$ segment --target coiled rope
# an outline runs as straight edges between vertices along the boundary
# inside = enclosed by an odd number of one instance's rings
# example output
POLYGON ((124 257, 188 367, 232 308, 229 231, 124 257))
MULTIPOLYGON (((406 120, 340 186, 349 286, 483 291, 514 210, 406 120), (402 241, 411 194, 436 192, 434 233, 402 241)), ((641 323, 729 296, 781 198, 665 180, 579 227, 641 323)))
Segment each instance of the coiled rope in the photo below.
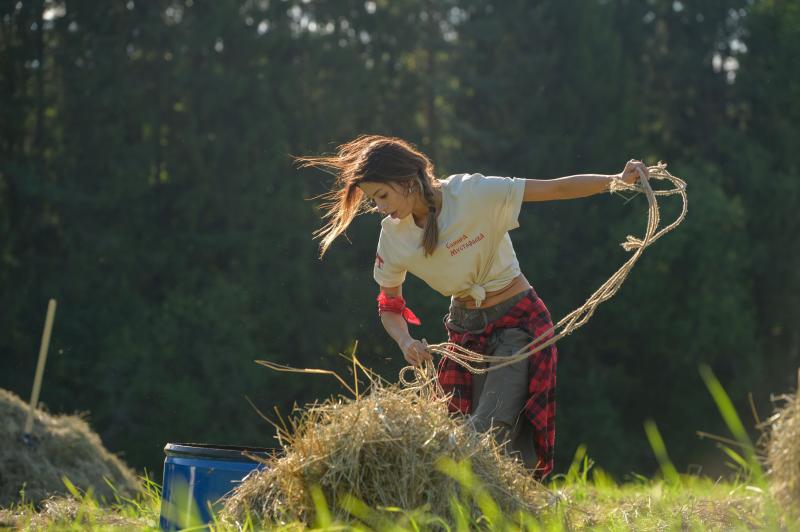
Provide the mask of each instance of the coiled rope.
MULTIPOLYGON (((537 337, 513 354, 505 356, 489 356, 474 352, 460 345, 450 342, 446 342, 428 345, 429 352, 451 359, 473 373, 486 373, 525 359, 560 340, 587 323, 599 305, 614 296, 645 249, 681 223, 687 214, 688 200, 685 181, 670 174, 666 169, 666 164, 660 163, 648 168, 649 178, 639 169, 640 178, 635 184, 629 184, 619 179, 613 179, 608 190, 612 193, 627 191, 646 194, 648 202, 648 219, 645 233, 642 239, 629 235, 621 245, 625 250, 634 252, 624 264, 586 300, 584 304, 567 315, 550 329, 537 337), (668 196, 677 194, 681 196, 682 202, 681 212, 673 222, 659 230, 660 214, 656 196, 668 196), (663 190, 653 190, 648 179, 662 180, 671 182, 674 188, 663 190), (482 364, 492 361, 490 367, 482 364)), ((416 388, 428 388, 435 380, 435 368, 427 363, 420 367, 406 366, 400 372, 400 381, 404 386, 416 388), (406 376, 408 372, 414 373, 412 378, 406 376)))

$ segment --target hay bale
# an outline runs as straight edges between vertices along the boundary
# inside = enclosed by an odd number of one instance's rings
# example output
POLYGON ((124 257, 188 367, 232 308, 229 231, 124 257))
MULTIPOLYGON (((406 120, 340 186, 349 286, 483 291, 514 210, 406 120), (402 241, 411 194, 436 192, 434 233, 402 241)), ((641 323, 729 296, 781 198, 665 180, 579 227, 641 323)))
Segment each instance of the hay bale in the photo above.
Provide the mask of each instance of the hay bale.
POLYGON ((105 478, 124 496, 131 496, 140 488, 135 474, 117 457, 104 448, 98 435, 92 431, 84 419, 73 415, 51 415, 38 409, 35 414, 32 432, 35 445, 30 447, 21 441, 20 437, 23 432, 29 405, 9 391, 0 388, 0 459, 0 506, 7 506, 20 501, 20 492, 24 491, 24 499, 38 504, 51 495, 68 494, 61 476, 65 476, 82 491, 91 488, 96 497, 112 499, 114 493, 105 478))
POLYGON ((800 511, 800 458, 800 392, 793 395, 786 395, 779 398, 783 403, 769 420, 769 431, 766 446, 766 453, 771 489, 776 499, 780 502, 782 507, 796 512, 800 511))
MULTIPOLYGON (((446 518, 450 515, 451 498, 459 492, 459 483, 436 467, 444 457, 457 461, 468 459, 474 475, 506 515, 522 509, 533 513, 553 500, 549 493, 520 462, 507 456, 491 435, 477 433, 461 418, 453 418, 448 413, 445 400, 421 397, 418 392, 396 386, 381 387, 374 383, 372 392, 355 400, 332 400, 300 410, 292 422, 292 428, 279 432, 283 452, 265 461, 265 468, 248 476, 226 501, 220 516, 223 522, 230 525, 241 524, 248 514, 264 527, 299 520, 309 524, 315 519, 311 489, 317 485, 324 496, 333 517, 345 521, 350 519, 343 505, 349 496, 353 496, 372 508, 392 507, 410 510, 425 506, 427 512, 446 518)), ((475 503, 471 503, 473 515, 480 513, 475 503)))

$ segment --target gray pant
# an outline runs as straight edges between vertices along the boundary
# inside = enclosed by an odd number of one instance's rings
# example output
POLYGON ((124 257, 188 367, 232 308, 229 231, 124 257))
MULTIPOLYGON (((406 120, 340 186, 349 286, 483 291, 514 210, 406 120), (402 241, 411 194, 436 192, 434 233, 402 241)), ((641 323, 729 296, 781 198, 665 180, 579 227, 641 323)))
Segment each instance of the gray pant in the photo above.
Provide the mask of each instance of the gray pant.
MULTIPOLYGON (((527 359, 486 373, 473 375, 471 424, 480 432, 492 429, 499 444, 510 440, 510 453, 519 453, 525 465, 532 468, 536 463, 532 430, 529 423, 520 416, 528 395, 528 371, 529 363, 527 359)), ((445 326, 457 332, 481 333, 489 323, 500 318, 520 300, 527 296, 527 291, 491 307, 471 309, 456 301, 451 301, 449 313, 445 318, 445 326)), ((502 328, 494 331, 488 338, 485 356, 506 356, 514 354, 533 339, 526 331, 518 328, 502 328)))

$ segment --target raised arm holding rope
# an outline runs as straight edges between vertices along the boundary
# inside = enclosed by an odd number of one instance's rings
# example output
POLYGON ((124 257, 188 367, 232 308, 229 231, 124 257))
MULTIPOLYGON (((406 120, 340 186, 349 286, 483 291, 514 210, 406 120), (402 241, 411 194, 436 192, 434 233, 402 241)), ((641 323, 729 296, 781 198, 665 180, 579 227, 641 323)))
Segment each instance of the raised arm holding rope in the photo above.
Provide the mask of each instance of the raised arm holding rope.
MULTIPOLYGON (((561 200, 589 196, 614 189, 636 189, 639 178, 648 178, 649 169, 640 161, 630 160, 621 173, 610 175, 587 174, 544 180, 484 176, 480 174, 456 174, 438 181, 431 161, 409 143, 394 137, 362 136, 340 147, 335 156, 298 158, 303 166, 317 166, 333 172, 338 180, 325 205, 327 224, 315 234, 322 238, 321 255, 361 211, 384 214, 373 272, 380 289, 378 308, 382 324, 401 349, 406 360, 415 367, 431 361, 431 351, 444 355, 438 366, 438 383, 444 392, 452 395, 450 410, 465 413, 478 431, 493 429, 497 441, 510 441, 510 447, 541 479, 552 470, 555 427, 556 329, 567 321, 568 332, 585 322, 597 304, 611 296, 628 271, 617 272, 617 284, 597 293, 583 307, 554 326, 547 309, 521 271, 508 232, 519 226, 518 218, 522 202, 561 200), (451 299, 449 311, 444 320, 449 342, 430 346, 412 337, 406 323, 419 324, 419 320, 406 305, 401 288, 408 271, 451 299)), ((629 237, 640 250, 648 244, 629 237)))

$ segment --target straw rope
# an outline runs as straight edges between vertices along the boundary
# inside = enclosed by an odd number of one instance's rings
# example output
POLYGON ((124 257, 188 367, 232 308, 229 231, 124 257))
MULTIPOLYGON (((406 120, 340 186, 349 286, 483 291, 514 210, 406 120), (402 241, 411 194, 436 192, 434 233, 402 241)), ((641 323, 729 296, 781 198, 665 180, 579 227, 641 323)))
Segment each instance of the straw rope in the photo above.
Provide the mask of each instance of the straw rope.
MULTIPOLYGON (((648 219, 645 233, 642 239, 629 235, 621 245, 625 250, 634 252, 629 259, 578 308, 567 315, 551 328, 511 355, 503 356, 488 356, 474 352, 460 345, 449 342, 428 345, 429 352, 451 359, 473 373, 486 373, 520 361, 548 347, 587 323, 599 305, 614 296, 646 248, 680 224, 686 216, 688 204, 685 181, 670 174, 666 169, 666 164, 661 163, 648 167, 649 179, 640 171, 640 180, 634 184, 629 184, 619 179, 614 179, 611 183, 609 191, 614 194, 623 191, 644 192, 648 201, 648 219), (659 230, 660 218, 657 196, 669 196, 680 195, 682 200, 682 210, 673 222, 659 230), (667 190, 653 190, 648 179, 669 181, 675 187, 667 190), (486 367, 479 365, 490 361, 492 365, 486 367)), ((400 380, 403 385, 418 388, 429 387, 435 376, 435 368, 429 364, 425 364, 421 367, 407 366, 400 371, 400 380), (408 372, 413 372, 413 377, 407 377, 408 372)))

